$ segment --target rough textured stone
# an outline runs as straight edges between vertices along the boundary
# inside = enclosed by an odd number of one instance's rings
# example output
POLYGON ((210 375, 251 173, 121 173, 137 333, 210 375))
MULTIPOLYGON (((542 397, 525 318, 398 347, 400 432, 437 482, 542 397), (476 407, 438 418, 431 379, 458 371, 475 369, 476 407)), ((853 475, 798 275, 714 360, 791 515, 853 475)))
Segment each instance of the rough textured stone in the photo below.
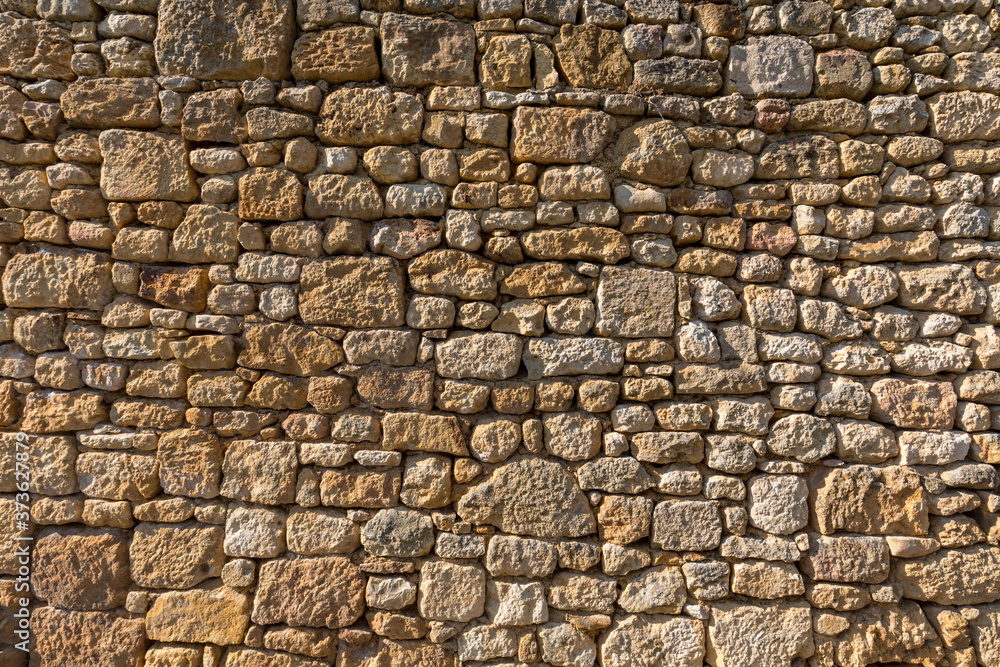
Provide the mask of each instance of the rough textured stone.
POLYGON ((143 523, 135 531, 130 550, 132 578, 140 585, 153 588, 187 589, 211 577, 220 575, 224 559, 223 544, 225 533, 223 528, 192 523, 182 524, 161 524, 143 523))
POLYGON ((511 158, 516 162, 530 161, 546 164, 567 164, 591 161, 607 146, 612 137, 614 126, 612 118, 604 113, 590 110, 557 108, 541 109, 526 107, 518 107, 513 116, 513 126, 511 158))
POLYGON ((767 37, 751 37, 745 46, 736 46, 731 49, 729 63, 727 67, 727 87, 733 91, 751 97, 805 97, 812 91, 813 51, 805 41, 794 37, 771 36, 767 37))
POLYGON ((755 664, 766 667, 787 665, 794 658, 812 655, 814 648, 809 604, 802 602, 787 602, 747 604, 740 602, 721 602, 714 605, 708 629, 706 658, 717 667, 736 667, 736 665, 755 664))
POLYGON ((920 484, 918 475, 905 467, 889 467, 878 469, 865 466, 853 466, 849 468, 819 473, 814 486, 814 505, 819 528, 825 535, 841 530, 866 534, 880 534, 901 533, 911 535, 921 535, 927 533, 927 497, 920 484))
POLYGON ((601 335, 634 338, 671 335, 674 327, 675 280, 671 273, 652 269, 637 269, 613 267, 607 267, 602 270, 597 293, 597 319, 594 330, 601 335))
POLYGON ((156 61, 162 73, 206 79, 241 80, 263 77, 279 80, 288 74, 289 59, 295 28, 291 3, 274 0, 256 0, 250 4, 221 0, 199 2, 191 0, 166 0, 159 8, 160 18, 156 35, 156 61))
POLYGON ((109 256, 98 253, 50 248, 40 252, 19 254, 12 258, 5 268, 2 281, 4 299, 8 306, 26 308, 78 308, 90 310, 101 310, 112 301, 114 294, 111 278, 111 264, 109 256))
POLYGON ((327 324, 365 328, 403 325, 405 314, 402 271, 395 260, 388 258, 354 258, 346 257, 312 262, 303 267, 299 300, 299 310, 305 322, 312 324, 327 324))
POLYGON ((354 27, 345 27, 304 34, 296 41, 291 54, 291 74, 298 79, 311 80, 322 80, 334 83, 340 83, 348 81, 367 81, 378 78, 380 72, 379 61, 375 46, 375 32, 372 28, 354 27))
POLYGON ((250 603, 245 595, 226 588, 212 590, 196 589, 198 590, 168 592, 158 596, 148 612, 146 632, 151 639, 161 641, 190 641, 211 643, 224 646, 241 643, 249 622, 250 603))
POLYGON ((561 464, 535 459, 525 459, 503 465, 495 470, 488 480, 472 488, 459 501, 457 509, 461 518, 476 524, 490 524, 510 533, 542 537, 578 537, 596 532, 596 523, 583 495, 567 470, 561 464))
POLYGON ((625 0, 0 0, 0 533, 15 546, 33 537, 30 591, 16 549, 0 551, 0 662, 13 667, 453 667, 472 665, 763 667, 1000 666, 998 563, 1000 464, 1000 64, 993 39, 1000 22, 991 0, 704 2, 625 0), (19 648, 21 595, 32 609, 32 654, 19 648))
POLYGON ((316 127, 317 135, 325 144, 347 146, 371 146, 387 144, 402 144, 413 143, 419 140, 423 119, 423 110, 417 98, 403 93, 394 93, 386 88, 369 88, 359 89, 349 88, 335 91, 324 100, 320 113, 320 120, 316 127))
POLYGON ((917 560, 897 560, 894 566, 893 580, 902 585, 902 595, 912 599, 950 605, 966 605, 993 602, 1000 598, 993 576, 1000 558, 1000 550, 993 546, 978 545, 962 549, 941 550, 917 560))
POLYGON ((388 14, 382 22, 380 32, 384 73, 387 80, 395 86, 454 85, 474 84, 475 35, 471 27, 465 24, 433 18, 388 14))
POLYGON ((101 168, 101 189, 106 199, 129 201, 160 200, 191 201, 198 193, 193 172, 188 164, 187 149, 180 137, 155 133, 113 129, 102 132, 100 136, 100 149, 104 159, 101 168))
POLYGON ((33 634, 35 638, 34 652, 41 664, 57 664, 76 667, 102 662, 116 667, 137 664, 143 660, 147 643, 142 620, 129 618, 124 612, 83 612, 62 610, 54 607, 44 607, 32 612, 33 634), (79 641, 81 637, 91 638, 86 642, 79 641))
POLYGON ((34 549, 34 568, 32 582, 35 595, 51 605, 66 609, 86 611, 108 610, 121 606, 125 601, 130 581, 127 544, 121 531, 86 529, 78 531, 65 531, 48 528, 37 537, 34 549))
POLYGON ((603 88, 622 90, 631 83, 632 71, 621 37, 617 32, 603 29, 594 25, 573 26, 565 25, 560 28, 560 42, 555 46, 559 64, 570 85, 591 88, 603 88))
POLYGON ((350 625, 363 614, 365 579, 360 570, 345 557, 324 557, 298 560, 272 560, 260 567, 259 582, 250 619, 259 624, 284 623, 300 626, 338 628, 350 625))

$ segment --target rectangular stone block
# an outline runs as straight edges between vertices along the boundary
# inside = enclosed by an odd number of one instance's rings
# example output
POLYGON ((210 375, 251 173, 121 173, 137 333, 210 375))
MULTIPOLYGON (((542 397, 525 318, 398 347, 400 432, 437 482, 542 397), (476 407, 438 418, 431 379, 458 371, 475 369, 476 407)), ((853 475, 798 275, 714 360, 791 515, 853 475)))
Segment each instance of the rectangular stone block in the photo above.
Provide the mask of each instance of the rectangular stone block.
POLYGON ((261 77, 280 81, 288 76, 289 60, 296 27, 293 0, 163 0, 159 7, 157 32, 155 42, 156 60, 161 74, 171 76, 178 75, 210 80, 252 80, 261 77))
POLYGON ((118 129, 102 131, 99 141, 103 162, 101 170, 101 188, 105 199, 121 201, 170 200, 187 202, 193 200, 199 193, 193 170, 189 166, 187 148, 184 140, 180 136, 118 129))

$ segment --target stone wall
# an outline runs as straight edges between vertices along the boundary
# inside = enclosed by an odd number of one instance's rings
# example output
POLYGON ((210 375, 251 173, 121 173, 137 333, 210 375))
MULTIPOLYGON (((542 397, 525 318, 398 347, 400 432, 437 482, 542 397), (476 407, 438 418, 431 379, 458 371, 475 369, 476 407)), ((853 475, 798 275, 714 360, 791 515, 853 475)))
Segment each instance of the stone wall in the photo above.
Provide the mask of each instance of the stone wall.
POLYGON ((668 0, 22 0, 0 1, 0 664, 24 667, 14 615, 24 596, 13 538, 31 537, 32 667, 456 667, 463 665, 582 667, 733 667, 1000 666, 1000 175, 1000 15, 988 0, 749 0, 730 5, 668 0), (30 468, 30 522, 23 507, 22 465, 30 468))

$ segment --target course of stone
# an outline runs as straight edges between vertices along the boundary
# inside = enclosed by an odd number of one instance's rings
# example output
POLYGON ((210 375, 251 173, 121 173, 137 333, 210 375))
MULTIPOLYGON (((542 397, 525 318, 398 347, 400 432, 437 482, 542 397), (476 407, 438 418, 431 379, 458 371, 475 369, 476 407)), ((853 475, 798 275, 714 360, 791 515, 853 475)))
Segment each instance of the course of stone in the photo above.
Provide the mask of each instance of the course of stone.
POLYGON ((0 663, 5 667, 702 667, 1000 667, 1000 175, 1000 14, 989 0, 748 0, 728 4, 641 0, 0 0, 0 663), (31 656, 15 648, 20 589, 14 538, 31 536, 31 656), (24 459, 31 475, 30 522, 17 504, 24 459))

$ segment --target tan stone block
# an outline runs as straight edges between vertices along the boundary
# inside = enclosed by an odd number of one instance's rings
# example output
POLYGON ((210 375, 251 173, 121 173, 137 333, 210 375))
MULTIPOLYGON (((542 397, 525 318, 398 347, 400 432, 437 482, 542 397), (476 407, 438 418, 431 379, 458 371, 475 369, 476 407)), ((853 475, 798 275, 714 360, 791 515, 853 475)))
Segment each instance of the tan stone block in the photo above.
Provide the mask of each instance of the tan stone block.
POLYGON ((469 85, 475 83, 474 63, 476 48, 475 33, 469 24, 426 17, 409 16, 404 14, 386 14, 381 26, 383 72, 386 80, 397 87, 434 85, 469 85))
POLYGON ((101 78, 81 80, 70 83, 60 100, 60 107, 67 121, 71 126, 92 129, 105 129, 116 127, 154 129, 160 126, 160 112, 157 103, 158 86, 152 78, 101 78))
POLYGON ((336 507, 377 509, 392 507, 398 504, 401 481, 401 473, 397 468, 384 471, 372 471, 360 466, 349 466, 343 469, 323 471, 320 485, 320 496, 323 504, 336 507))
POLYGON ((387 88, 351 88, 334 91, 326 98, 320 112, 320 119, 316 128, 317 136, 327 145, 368 146, 410 144, 420 140, 423 117, 423 106, 416 97, 403 93, 393 93, 387 88))
POLYGON ((23 430, 30 433, 54 433, 80 430, 91 428, 108 417, 108 413, 99 394, 87 391, 61 392, 50 390, 30 392, 25 400, 22 425, 23 430))
POLYGON ((303 217, 303 188, 297 177, 292 172, 281 169, 261 167, 254 169, 239 178, 239 217, 245 220, 265 220, 288 221, 303 217))
POLYGON ((360 618, 364 609, 365 576, 347 557, 322 557, 296 560, 277 559, 266 562, 260 568, 259 581, 251 617, 258 624, 286 623, 297 626, 339 628, 350 625, 360 618))
POLYGON ((292 51, 292 75, 299 80, 324 80, 333 83, 341 83, 349 81, 366 81, 378 79, 380 71, 378 55, 375 46, 375 30, 371 28, 350 26, 305 33, 298 38, 292 51))
POLYGON ((372 257, 341 257, 308 263, 302 269, 299 308, 303 321, 313 324, 328 324, 358 328, 370 328, 400 325, 404 323, 405 314, 403 274, 398 262, 392 258, 372 257))
POLYGON ((614 123, 610 116, 598 111, 581 109, 557 108, 537 108, 524 106, 517 108, 514 114, 511 157, 514 162, 535 162, 543 164, 565 164, 590 162, 609 144, 614 131, 614 123))
POLYGON ((124 604, 130 583, 127 540, 124 534, 118 531, 86 529, 78 530, 50 529, 42 530, 34 545, 32 581, 34 595, 52 605, 67 609, 88 611, 113 609, 124 604))
POLYGON ((274 505, 291 504, 294 500, 298 461, 295 442, 270 442, 238 441, 230 444, 226 451, 222 470, 224 477, 221 492, 223 496, 243 501, 274 505))
POLYGON ((199 589, 188 591, 171 591, 158 596, 146 616, 146 631, 151 640, 168 642, 181 642, 208 643, 225 646, 242 642, 249 623, 250 604, 246 596, 224 587, 213 589, 199 589))
POLYGON ((141 586, 153 588, 187 589, 213 577, 220 576, 225 558, 223 547, 225 532, 223 528, 191 522, 179 524, 141 523, 134 532, 130 550, 132 579, 141 586))
POLYGON ((141 618, 132 619, 124 612, 88 612, 66 611, 52 607, 43 607, 32 612, 32 633, 35 640, 33 651, 40 665, 58 665, 62 667, 87 667, 98 664, 114 667, 131 667, 142 662, 147 642, 141 618))
POLYGON ((212 498, 219 495, 223 452, 221 444, 215 437, 199 429, 180 429, 160 435, 157 448, 160 482, 166 494, 198 498, 212 498))
POLYGON ((41 252, 17 254, 8 263, 3 274, 3 296, 8 306, 23 308, 78 308, 100 311, 114 298, 114 290, 111 278, 111 259, 107 254, 65 249, 47 248, 41 252))
POLYGON ((158 22, 155 44, 157 66, 161 74, 169 76, 178 75, 210 80, 252 80, 262 77, 279 81, 287 77, 291 49, 295 33, 294 6, 289 3, 266 0, 248 6, 234 0, 166 0, 161 7, 162 15, 158 22))
POLYGON ((239 364, 246 367, 305 377, 323 371, 343 361, 343 351, 331 340, 313 331, 295 325, 285 324, 260 324, 247 327, 244 334, 244 348, 238 359, 239 364))
POLYGON ((592 24, 579 25, 563 25, 560 30, 560 41, 555 45, 559 65, 570 85, 586 88, 608 89, 622 91, 632 82, 632 67, 626 54, 621 35, 617 31, 607 30, 592 24))
POLYGON ((200 312, 206 308, 209 285, 208 272, 203 269, 172 269, 146 266, 141 269, 139 296, 149 299, 166 307, 191 312, 200 312))
POLYGON ((190 201, 197 196, 198 190, 193 171, 188 164, 187 151, 184 140, 178 136, 119 129, 103 131, 100 136, 100 145, 103 161, 101 172, 101 187, 104 197, 109 200, 128 201, 161 200, 190 201))

